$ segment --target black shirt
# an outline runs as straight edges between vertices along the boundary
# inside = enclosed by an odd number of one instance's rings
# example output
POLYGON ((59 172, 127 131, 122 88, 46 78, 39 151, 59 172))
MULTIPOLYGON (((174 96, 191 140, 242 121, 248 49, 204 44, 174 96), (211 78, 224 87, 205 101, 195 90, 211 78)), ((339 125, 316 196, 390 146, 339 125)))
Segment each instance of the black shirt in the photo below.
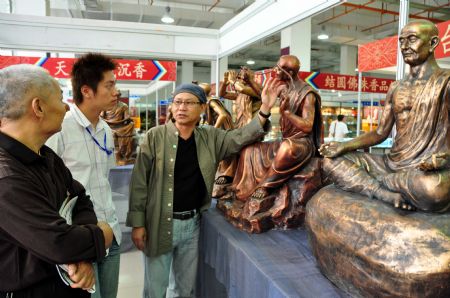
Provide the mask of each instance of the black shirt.
POLYGON ((14 291, 31 287, 48 278, 60 278, 57 274, 55 264, 75 263, 84 260, 102 260, 105 255, 104 237, 101 229, 96 226, 97 221, 92 204, 82 185, 72 178, 71 174, 62 161, 50 148, 43 146, 40 151, 40 156, 18 141, 0 132, 0 291, 14 291), (78 196, 78 200, 72 214, 73 223, 70 227, 63 218, 59 216, 59 209, 69 192, 71 197, 78 196))
POLYGON ((173 212, 179 212, 186 211, 195 209, 200 210, 202 200, 205 195, 206 189, 205 183, 199 167, 199 164, 197 156, 197 152, 194 133, 190 138, 186 140, 178 136, 178 145, 175 165, 174 174, 174 201, 173 212))

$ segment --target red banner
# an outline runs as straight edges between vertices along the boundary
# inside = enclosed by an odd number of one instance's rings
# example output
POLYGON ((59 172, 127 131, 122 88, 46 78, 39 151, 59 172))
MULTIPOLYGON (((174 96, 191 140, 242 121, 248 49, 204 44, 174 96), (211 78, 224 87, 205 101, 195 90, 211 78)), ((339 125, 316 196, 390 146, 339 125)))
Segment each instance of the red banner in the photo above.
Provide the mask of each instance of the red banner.
POLYGON ((437 26, 439 30, 440 43, 436 49, 435 52, 435 56, 437 59, 446 57, 450 57, 450 21, 446 21, 448 22, 441 23, 437 25, 437 26))
MULTIPOLYGON (((117 65, 115 72, 117 80, 121 80, 158 81, 176 81, 177 65, 176 61, 141 60, 132 60, 116 59, 115 61, 117 65)), ((0 56, 0 69, 15 64, 32 64, 40 66, 48 70, 51 75, 56 78, 70 78, 70 74, 75 58, 49 58, 45 57, 41 58, 35 57, 5 56, 0 56)))
MULTIPOLYGON (((394 66, 398 63, 397 62, 398 36, 395 36, 372 42, 358 46, 358 67, 359 71, 367 71, 394 66)), ((449 21, 438 24, 440 42, 438 46, 435 50, 435 55, 436 59, 447 57, 450 57, 450 21, 449 21)))
MULTIPOLYGON (((342 91, 358 91, 358 77, 356 76, 326 73, 312 72, 299 72, 299 77, 316 89, 320 89, 342 91)), ((387 93, 389 87, 395 80, 371 77, 362 77, 362 92, 377 93, 387 93)), ((255 78, 257 82, 263 85, 273 72, 269 70, 255 73, 255 78)))

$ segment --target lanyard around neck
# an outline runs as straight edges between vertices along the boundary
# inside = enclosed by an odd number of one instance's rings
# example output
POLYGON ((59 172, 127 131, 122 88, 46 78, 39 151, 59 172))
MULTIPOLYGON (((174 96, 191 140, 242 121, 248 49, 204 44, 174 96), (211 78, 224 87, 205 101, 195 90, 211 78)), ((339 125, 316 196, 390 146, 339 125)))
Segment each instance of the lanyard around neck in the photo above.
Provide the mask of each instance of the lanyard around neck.
POLYGON ((105 152, 108 156, 112 154, 113 152, 112 150, 108 150, 106 144, 106 133, 105 131, 104 138, 104 146, 102 147, 95 137, 92 134, 88 127, 85 127, 86 131, 88 132, 95 143, 101 150, 105 152))

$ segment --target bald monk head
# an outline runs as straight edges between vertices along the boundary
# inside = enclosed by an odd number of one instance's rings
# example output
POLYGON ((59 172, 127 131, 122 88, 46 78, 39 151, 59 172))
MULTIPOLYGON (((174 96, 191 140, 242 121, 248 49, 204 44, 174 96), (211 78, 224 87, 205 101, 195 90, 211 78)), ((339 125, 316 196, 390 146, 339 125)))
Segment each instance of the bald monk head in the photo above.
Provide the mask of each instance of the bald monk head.
POLYGON ((439 44, 438 29, 434 23, 426 20, 420 20, 418 21, 410 22, 403 28, 399 37, 400 47, 405 63, 414 66, 422 64, 429 59, 434 60, 434 51, 438 44, 439 44))
POLYGON ((298 80, 298 74, 300 67, 300 63, 299 59, 295 56, 291 55, 284 55, 280 57, 276 67, 277 78, 282 81, 286 81, 291 79, 292 78, 294 80, 298 80))

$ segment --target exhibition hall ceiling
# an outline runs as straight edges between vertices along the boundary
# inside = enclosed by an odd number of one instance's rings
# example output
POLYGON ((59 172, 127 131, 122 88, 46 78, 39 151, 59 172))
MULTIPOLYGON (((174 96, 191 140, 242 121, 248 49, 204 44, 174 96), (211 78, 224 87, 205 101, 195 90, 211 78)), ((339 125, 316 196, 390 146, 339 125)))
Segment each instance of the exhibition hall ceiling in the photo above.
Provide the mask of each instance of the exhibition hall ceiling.
MULTIPOLYGON (((162 24, 161 19, 169 6, 171 16, 174 20, 173 26, 185 26, 218 29, 233 17, 255 2, 254 0, 178 0, 168 1, 146 0, 47 0, 48 6, 47 15, 51 16, 62 17, 107 20, 132 22, 162 24)), ((332 72, 339 72, 341 45, 354 46, 398 34, 399 0, 349 0, 342 4, 312 17, 311 52, 311 67, 313 71, 332 72), (325 33, 330 37, 325 40, 320 40, 316 37, 321 33, 325 33)), ((280 34, 277 33, 253 44, 229 56, 228 62, 231 68, 237 68, 241 65, 245 65, 247 60, 254 60, 256 63, 250 67, 256 70, 267 68, 274 65, 280 54, 280 34)), ((450 0, 410 0, 410 20, 419 19, 428 19, 436 23, 443 22, 450 19, 450 0)), ((210 66, 209 62, 196 62, 197 66, 210 66)), ((309 0, 291 0, 300 3, 309 0)))
POLYGON ((167 1, 145 0, 50 0, 50 15, 54 16, 78 18, 121 21, 147 23, 162 23, 161 18, 166 12, 166 7, 170 8, 169 14, 173 17, 174 21, 173 25, 218 29, 234 16, 253 3, 255 0, 181 0, 167 1))

